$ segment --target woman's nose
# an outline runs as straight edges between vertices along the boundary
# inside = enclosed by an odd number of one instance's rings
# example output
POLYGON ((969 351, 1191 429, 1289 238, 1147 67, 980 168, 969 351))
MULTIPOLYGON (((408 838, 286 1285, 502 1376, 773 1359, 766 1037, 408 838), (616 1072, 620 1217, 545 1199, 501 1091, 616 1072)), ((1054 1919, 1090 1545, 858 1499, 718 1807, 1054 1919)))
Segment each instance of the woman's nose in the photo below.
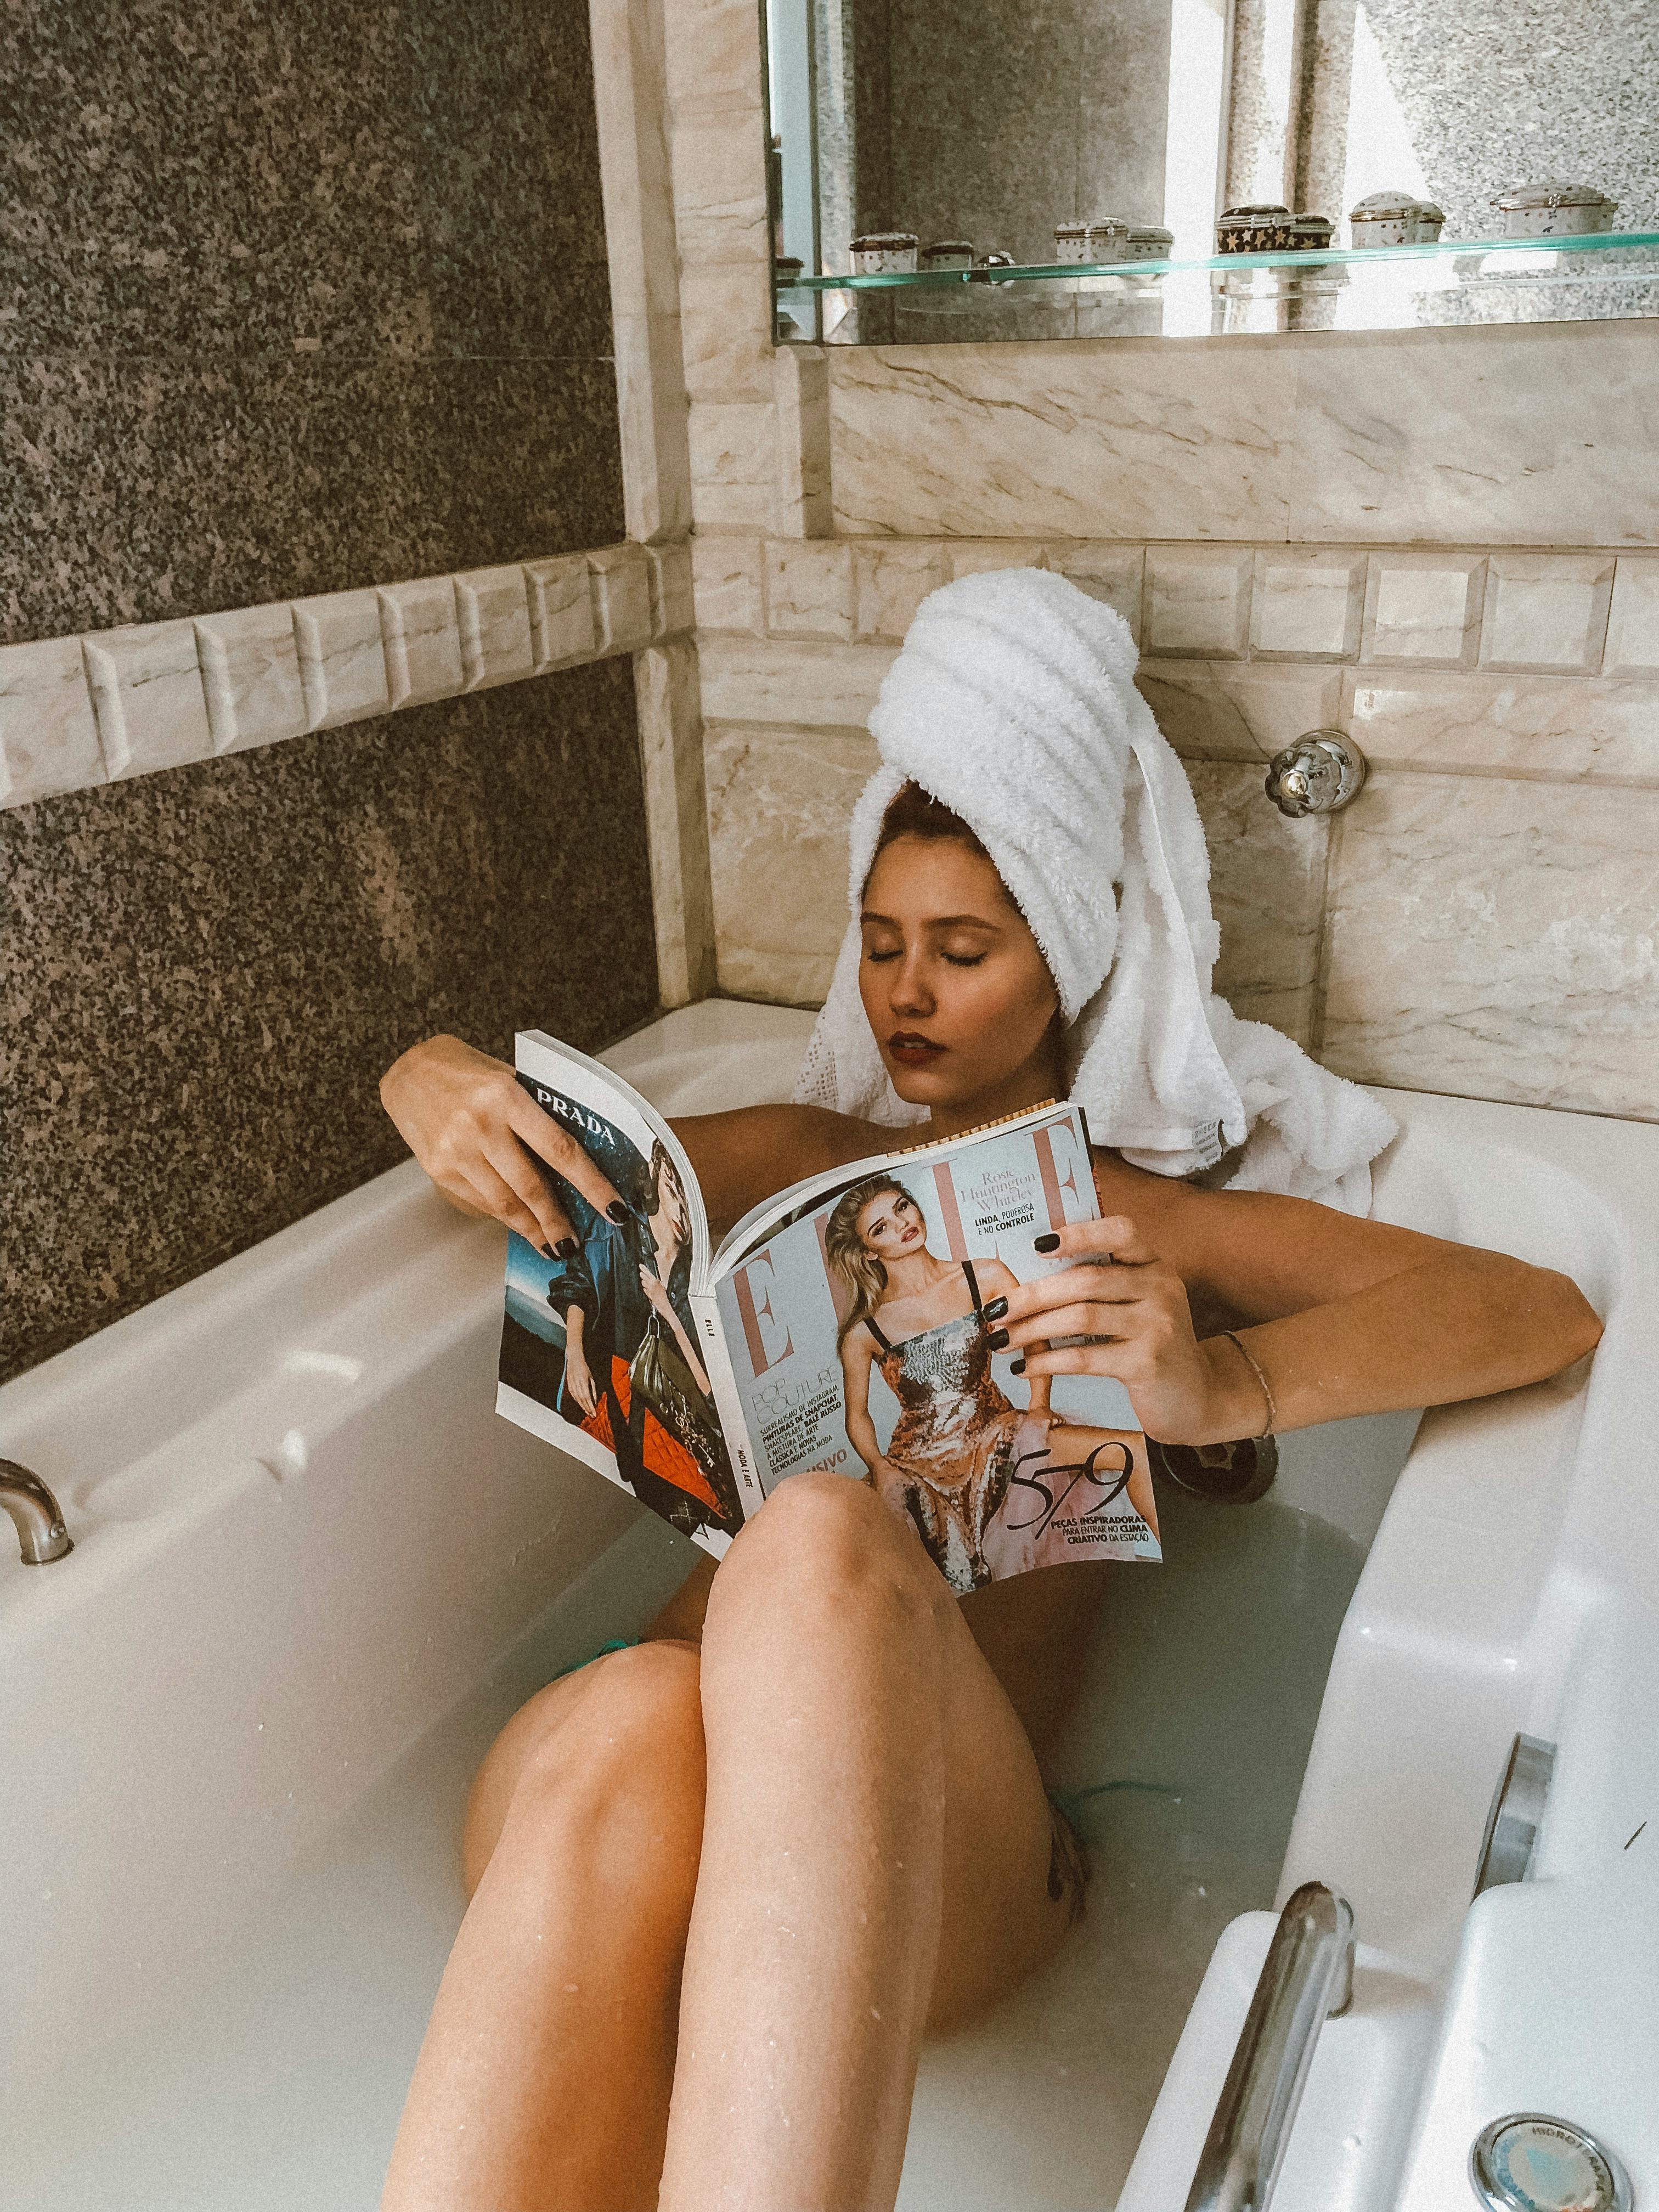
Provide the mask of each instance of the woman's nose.
POLYGON ((933 1011, 933 996, 927 987, 921 961, 915 956, 906 956, 898 964, 890 991, 890 1002, 896 1013, 927 1015, 933 1011))

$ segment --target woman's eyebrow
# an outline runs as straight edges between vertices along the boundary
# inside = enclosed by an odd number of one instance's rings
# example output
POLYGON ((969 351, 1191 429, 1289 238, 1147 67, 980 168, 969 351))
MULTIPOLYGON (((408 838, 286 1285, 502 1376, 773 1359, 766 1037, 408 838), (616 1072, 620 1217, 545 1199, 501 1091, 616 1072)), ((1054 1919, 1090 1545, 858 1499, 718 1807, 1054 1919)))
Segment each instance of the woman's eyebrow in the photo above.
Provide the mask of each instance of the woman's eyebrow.
MULTIPOLYGON (((1000 933, 1001 925, 978 915, 963 915, 927 917, 922 925, 926 928, 939 930, 964 927, 975 928, 988 933, 1000 933)), ((896 928, 903 926, 894 917, 864 909, 860 915, 860 923, 878 924, 896 928)))

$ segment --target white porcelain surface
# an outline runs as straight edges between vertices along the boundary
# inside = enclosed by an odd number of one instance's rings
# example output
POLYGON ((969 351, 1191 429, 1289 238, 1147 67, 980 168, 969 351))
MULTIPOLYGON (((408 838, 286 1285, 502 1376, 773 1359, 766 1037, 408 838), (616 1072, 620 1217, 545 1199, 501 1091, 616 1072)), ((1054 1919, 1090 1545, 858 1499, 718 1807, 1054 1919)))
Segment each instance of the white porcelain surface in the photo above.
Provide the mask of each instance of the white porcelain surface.
POLYGON ((1249 647, 1253 556, 1236 549, 1154 545, 1146 550, 1143 642, 1146 654, 1216 659, 1242 658, 1249 647))
POLYGON ((533 673, 535 665, 525 570, 516 564, 463 573, 454 578, 462 657, 467 690, 471 690, 523 678, 533 673))
POLYGON ((854 543, 856 633, 861 638, 901 643, 921 601, 951 578, 943 547, 937 544, 854 543))
POLYGON ((70 637, 0 647, 0 805, 19 805, 105 781, 105 769, 80 638, 70 637))
POLYGON ((1612 558, 1600 556, 1533 556, 1509 554, 1493 556, 1489 563, 1480 650, 1482 665, 1515 671, 1551 670, 1587 672, 1600 666, 1607 623, 1614 565, 1612 558))
POLYGON ((639 648, 650 641, 652 632, 652 601, 650 573, 641 547, 623 546, 596 550, 586 556, 592 577, 598 638, 602 649, 607 652, 639 648))
POLYGON ((1395 774, 1376 776, 1341 819, 1331 869, 1322 1059, 1340 1072, 1364 1080, 1659 1120, 1659 792, 1555 786, 1499 779, 1395 774))
POLYGON ((87 669, 99 727, 103 757, 111 780, 118 780, 208 757, 214 750, 193 626, 181 620, 118 629, 84 640, 87 669))
MULTIPOLYGON (((1659 677, 1577 680, 1546 675, 1508 676, 1480 672, 1355 672, 1346 680, 1340 720, 1374 764, 1429 769, 1464 774, 1659 785, 1659 677)), ((1547 797, 1535 796, 1540 833, 1547 843, 1553 830, 1547 797)), ((1485 865, 1479 850, 1469 860, 1474 872, 1485 865)))
POLYGON ((701 629, 738 631, 754 635, 762 635, 765 628, 763 580, 764 541, 755 536, 707 534, 696 536, 690 542, 696 619, 701 629))
POLYGON ((766 599, 768 628, 773 634, 851 640, 855 628, 852 544, 845 541, 773 539, 767 546, 766 599))
POLYGON ((1267 658, 1336 660, 1352 658, 1358 647, 1364 594, 1366 559, 1363 554, 1288 548, 1260 550, 1256 553, 1249 635, 1252 652, 1267 658))
POLYGON ((1373 553, 1369 561, 1361 652, 1362 659, 1392 665, 1434 665, 1452 667, 1473 665, 1478 646, 1486 563, 1480 555, 1462 555, 1449 551, 1373 553))
POLYGON ((706 769, 720 988, 728 993, 796 1004, 817 1004, 825 994, 847 921, 848 831, 854 803, 876 763, 874 740, 857 731, 714 726, 708 732, 706 769))
POLYGON ((1605 674, 1659 673, 1659 558, 1626 556, 1619 559, 1612 598, 1603 667, 1605 674))
POLYGON ((586 556, 577 554, 530 562, 525 564, 532 625, 533 663, 538 672, 589 658, 599 649, 591 579, 586 556))
MULTIPOLYGON (((5 1390, 7 1443, 63 1486, 77 1548, 58 1568, 0 1575, 0 1750, 16 1919, 9 1963, 24 2001, 0 2021, 32 2124, 9 2150, 6 2186, 19 2211, 255 2212, 373 2202, 433 1991, 464 1906, 453 1850, 471 1771, 506 1714, 561 1668, 647 1619, 684 1571, 685 1548, 604 1483, 495 1417, 491 1386, 501 1316, 501 1232, 452 1213, 410 1163, 5 1390)), ((1406 1132, 1378 1177, 1383 1218, 1571 1268, 1613 1310, 1595 1376, 1431 1417, 1403 1468, 1412 1416, 1285 1438, 1279 1495, 1237 1519, 1170 1513, 1188 1555, 1123 1593, 1111 1664, 1090 1677, 1093 1731, 1069 1738, 1062 1784, 1151 1780, 1090 1818, 1099 1863, 1090 1916, 1056 1960, 987 2017, 924 2050, 901 2202, 915 2212, 1097 2212, 1111 2201, 1218 1924, 1269 1900, 1279 1854, 1269 1786, 1296 1788, 1301 1754, 1286 1758, 1285 1660, 1314 1566, 1376 1538, 1337 1646, 1284 1878, 1316 1861, 1375 1929, 1350 2014, 1326 2032, 1279 2191, 1285 2212, 1374 2212, 1417 2084, 1422 2016, 1441 2000, 1495 1761, 1518 1726, 1560 1737, 1549 1878, 1510 1896, 1546 1905, 1579 1878, 1572 1828, 1625 1840, 1624 1804, 1654 1788, 1645 1581, 1655 1547, 1650 1344, 1659 1310, 1652 1133, 1441 1099, 1391 1098, 1406 1132)), ((810 1018, 715 1001, 655 1024, 614 1055, 665 1112, 705 1110, 785 1095, 810 1018)), ((1212 2097, 1180 2070, 1201 2041, 1224 2069, 1260 1949, 1223 1992, 1237 2008, 1188 2040, 1158 2112, 1200 2135, 1212 2097)), ((1508 2023, 1483 2009, 1474 2033, 1495 2085, 1508 2023)), ((1168 2176, 1125 2204, 1168 2212, 1185 2187, 1168 2176)), ((1556 2064, 1580 2069, 1593 2008, 1556 2064)))
POLYGON ((453 579, 442 575, 378 588, 392 703, 397 708, 458 694, 465 685, 453 579))
POLYGON ((298 663, 310 728, 333 726, 389 711, 392 702, 379 601, 375 592, 368 589, 326 595, 293 603, 298 663))

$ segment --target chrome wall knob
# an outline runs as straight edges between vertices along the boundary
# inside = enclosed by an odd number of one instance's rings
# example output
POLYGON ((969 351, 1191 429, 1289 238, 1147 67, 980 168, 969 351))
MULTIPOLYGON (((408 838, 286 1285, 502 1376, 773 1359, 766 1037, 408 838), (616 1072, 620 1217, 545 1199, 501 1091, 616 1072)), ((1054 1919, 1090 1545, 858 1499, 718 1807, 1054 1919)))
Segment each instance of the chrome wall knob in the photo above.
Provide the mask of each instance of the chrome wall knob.
POLYGON ((1340 730, 1326 729, 1310 732, 1273 757, 1264 784, 1267 793, 1283 814, 1294 818, 1311 813, 1331 813, 1347 805, 1364 787, 1368 766, 1359 748, 1340 730))

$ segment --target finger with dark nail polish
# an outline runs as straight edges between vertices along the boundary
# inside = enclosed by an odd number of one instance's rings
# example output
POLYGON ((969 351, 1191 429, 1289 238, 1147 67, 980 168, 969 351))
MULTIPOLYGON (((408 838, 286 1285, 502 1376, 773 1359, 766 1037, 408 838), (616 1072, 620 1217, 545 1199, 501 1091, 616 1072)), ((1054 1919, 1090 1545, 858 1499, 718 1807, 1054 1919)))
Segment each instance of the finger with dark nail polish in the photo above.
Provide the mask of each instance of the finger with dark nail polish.
POLYGON ((573 1236, 561 1239, 553 1250, 551 1256, 565 1262, 576 1256, 579 1248, 577 1241, 573 1236))
POLYGON ((1000 1351, 1006 1346, 1009 1341, 1009 1332, 1005 1328, 997 1330, 991 1334, 988 1339, 989 1349, 993 1352, 1000 1351))
POLYGON ((1034 1249, 1039 1253, 1047 1254, 1058 1250, 1060 1241, 1058 1232, 1046 1232, 1034 1239, 1034 1249))
POLYGON ((1006 1297, 999 1297, 986 1304, 981 1310, 981 1321, 988 1326, 1006 1317, 1008 1309, 1008 1302, 1006 1297))
POLYGON ((1011 1372, 1016 1376, 1022 1376, 1025 1370, 1026 1363, 1024 1358, 1016 1358, 1011 1364, 1011 1372))
POLYGON ((625 1224, 629 1218, 629 1209, 623 1200, 617 1199, 608 1203, 605 1211, 611 1220, 619 1224, 625 1224))

